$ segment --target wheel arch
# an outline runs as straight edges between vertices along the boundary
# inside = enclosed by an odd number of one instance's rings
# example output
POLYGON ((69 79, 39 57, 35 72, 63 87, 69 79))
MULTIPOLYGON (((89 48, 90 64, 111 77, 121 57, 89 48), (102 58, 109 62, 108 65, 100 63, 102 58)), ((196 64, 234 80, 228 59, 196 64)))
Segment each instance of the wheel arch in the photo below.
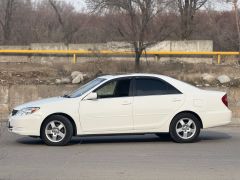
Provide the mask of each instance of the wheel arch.
POLYGON ((199 115, 195 112, 186 110, 187 111, 182 111, 178 113, 172 118, 171 123, 173 119, 177 116, 183 113, 188 113, 194 115, 199 121, 201 125, 201 130, 203 127, 203 125, 202 120, 199 115))
POLYGON ((77 134, 77 127, 75 122, 73 118, 69 115, 65 113, 55 113, 48 115, 43 121, 41 124, 41 126, 40 130, 41 130, 43 125, 46 120, 52 116, 57 115, 63 116, 64 117, 68 119, 71 123, 73 127, 73 136, 76 136, 77 134))

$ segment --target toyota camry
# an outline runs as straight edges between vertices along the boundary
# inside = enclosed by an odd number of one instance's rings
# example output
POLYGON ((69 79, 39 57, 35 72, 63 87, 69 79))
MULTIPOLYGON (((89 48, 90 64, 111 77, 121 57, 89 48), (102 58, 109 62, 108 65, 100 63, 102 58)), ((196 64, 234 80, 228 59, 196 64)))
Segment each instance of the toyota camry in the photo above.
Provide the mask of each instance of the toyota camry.
POLYGON ((228 107, 227 93, 223 92, 204 90, 167 76, 151 74, 129 74, 127 75, 110 75, 99 77, 82 86, 75 91, 60 97, 49 98, 27 103, 14 108, 9 117, 8 127, 10 131, 17 134, 30 136, 39 137, 48 145, 59 146, 68 144, 73 136, 102 135, 125 134, 144 134, 153 133, 159 136, 163 133, 168 133, 175 142, 183 143, 187 143, 196 141, 199 135, 201 129, 224 125, 230 123, 232 114, 228 107))

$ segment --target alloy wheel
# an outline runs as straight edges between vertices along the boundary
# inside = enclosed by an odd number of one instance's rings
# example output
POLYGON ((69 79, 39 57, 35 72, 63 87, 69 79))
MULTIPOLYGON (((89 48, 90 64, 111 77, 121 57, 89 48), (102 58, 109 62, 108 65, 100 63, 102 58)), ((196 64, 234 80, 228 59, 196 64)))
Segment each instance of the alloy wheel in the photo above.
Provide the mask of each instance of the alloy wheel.
POLYGON ((176 124, 175 130, 176 130, 177 135, 181 138, 186 140, 191 138, 195 135, 196 131, 196 125, 194 121, 192 119, 188 118, 183 118, 179 120, 176 124))
POLYGON ((66 129, 65 125, 61 122, 56 120, 52 120, 54 121, 49 122, 46 127, 45 130, 46 137, 47 137, 49 141, 54 142, 60 142, 65 138, 66 134, 66 129))

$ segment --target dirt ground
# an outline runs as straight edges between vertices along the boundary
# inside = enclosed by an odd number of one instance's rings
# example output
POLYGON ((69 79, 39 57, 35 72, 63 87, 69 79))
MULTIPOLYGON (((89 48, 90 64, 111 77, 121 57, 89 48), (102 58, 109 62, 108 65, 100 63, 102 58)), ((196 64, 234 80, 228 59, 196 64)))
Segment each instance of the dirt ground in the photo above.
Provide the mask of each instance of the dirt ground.
MULTIPOLYGON (((80 71, 87 74, 89 78, 92 78, 102 74, 112 74, 131 73, 135 72, 134 67, 134 62, 124 61, 119 62, 117 61, 107 61, 92 61, 83 63, 73 64, 50 64, 28 63, 0 63, 0 85, 8 85, 19 84, 23 85, 32 84, 55 84, 56 79, 70 77, 72 71, 80 71)), ((240 82, 240 66, 234 65, 199 64, 195 64, 175 62, 162 63, 152 62, 143 62, 141 68, 140 72, 161 74, 170 76, 178 79, 183 80, 195 85, 208 85, 202 79, 202 74, 206 73, 211 74, 218 78, 219 75, 226 74, 233 79, 232 83, 226 86, 239 86, 240 82)), ((216 81, 209 85, 212 86, 219 86, 218 82, 216 81)))

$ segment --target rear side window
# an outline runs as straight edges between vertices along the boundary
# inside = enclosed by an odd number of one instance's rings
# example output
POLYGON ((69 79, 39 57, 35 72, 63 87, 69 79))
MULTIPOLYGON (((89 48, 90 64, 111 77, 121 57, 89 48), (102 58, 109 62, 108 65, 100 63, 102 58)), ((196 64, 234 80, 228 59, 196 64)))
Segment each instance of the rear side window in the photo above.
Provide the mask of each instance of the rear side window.
POLYGON ((136 78, 135 83, 135 96, 142 96, 159 95, 176 94, 181 94, 181 92, 174 87, 168 83, 162 80, 153 78, 136 78))

